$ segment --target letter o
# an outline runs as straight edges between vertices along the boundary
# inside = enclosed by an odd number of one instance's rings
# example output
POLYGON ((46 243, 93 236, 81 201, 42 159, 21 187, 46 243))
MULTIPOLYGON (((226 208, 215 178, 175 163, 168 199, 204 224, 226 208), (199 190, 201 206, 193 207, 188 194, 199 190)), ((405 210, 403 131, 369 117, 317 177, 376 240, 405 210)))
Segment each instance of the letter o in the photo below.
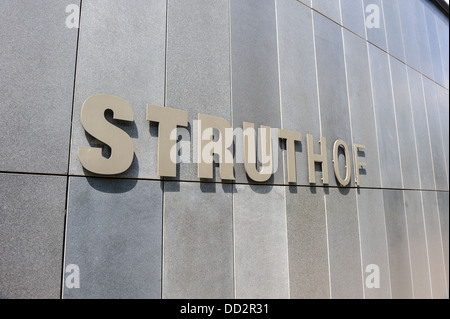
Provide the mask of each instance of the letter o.
POLYGON ((334 143, 333 150, 333 160, 335 175, 338 182, 343 186, 347 186, 350 182, 351 179, 350 158, 348 147, 346 143, 342 140, 338 140, 334 143), (346 174, 345 179, 343 179, 340 173, 339 168, 339 157, 338 152, 341 147, 343 148, 344 152, 345 160, 345 164, 346 174))

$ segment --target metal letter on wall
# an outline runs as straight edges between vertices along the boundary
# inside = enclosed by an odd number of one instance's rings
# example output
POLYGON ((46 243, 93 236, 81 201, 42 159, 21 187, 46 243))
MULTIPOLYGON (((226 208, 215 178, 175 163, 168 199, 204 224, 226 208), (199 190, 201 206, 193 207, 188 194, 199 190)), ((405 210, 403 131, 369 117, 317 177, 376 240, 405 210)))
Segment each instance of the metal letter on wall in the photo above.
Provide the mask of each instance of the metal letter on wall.
POLYGON ((171 150, 177 142, 177 138, 171 138, 171 133, 179 127, 177 126, 188 127, 188 112, 167 107, 162 107, 148 104, 146 117, 147 121, 150 121, 159 123, 158 130, 158 153, 157 176, 176 177, 176 158, 171 158, 171 150))
POLYGON ((358 152, 365 150, 366 147, 363 145, 358 144, 354 144, 353 149, 354 162, 355 178, 355 184, 358 186, 360 186, 360 169, 361 169, 367 166, 367 164, 363 162, 359 162, 358 159, 358 152))
POLYGON ((287 160, 288 182, 291 183, 296 183, 296 170, 295 147, 295 142, 301 142, 301 134, 297 132, 290 131, 279 129, 278 133, 279 139, 286 139, 287 160))
POLYGON ((200 178, 213 179, 213 155, 216 154, 219 156, 219 168, 221 180, 235 180, 233 171, 234 163, 233 155, 229 150, 233 142, 233 131, 228 121, 222 118, 218 117, 201 114, 198 114, 198 177, 200 178), (213 128, 219 131, 218 141, 213 141, 213 128))
POLYGON ((323 184, 329 184, 328 171, 327 157, 326 144, 326 137, 321 137, 319 141, 321 148, 321 154, 314 154, 314 147, 313 136, 307 133, 307 142, 308 160, 309 182, 311 184, 316 184, 315 169, 315 163, 321 163, 322 169, 322 178, 323 184))
POLYGON ((346 143, 342 140, 338 140, 334 143, 333 150, 333 160, 335 175, 338 182, 343 186, 347 186, 350 182, 351 177, 350 158, 348 147, 346 143), (340 173, 339 166, 339 148, 341 148, 344 150, 346 175, 345 179, 343 179, 340 173))
POLYGON ((266 126, 261 126, 259 137, 260 141, 260 148, 261 168, 259 172, 256 167, 256 154, 255 133, 254 124, 245 122, 243 123, 244 145, 244 164, 247 175, 253 180, 257 182, 264 182, 270 179, 273 173, 273 156, 271 138, 271 128, 266 126))
POLYGON ((78 154, 80 162, 85 169, 96 174, 109 175, 115 175, 125 172, 131 165, 133 160, 134 154, 133 142, 128 134, 119 128, 108 122, 105 117, 105 111, 109 109, 113 111, 113 118, 117 120, 128 121, 133 122, 133 113, 131 107, 126 101, 119 97, 110 95, 96 95, 87 99, 82 106, 81 115, 81 124, 87 132, 95 138, 108 145, 111 149, 111 155, 109 159, 102 156, 102 149, 93 147, 79 147, 78 154))

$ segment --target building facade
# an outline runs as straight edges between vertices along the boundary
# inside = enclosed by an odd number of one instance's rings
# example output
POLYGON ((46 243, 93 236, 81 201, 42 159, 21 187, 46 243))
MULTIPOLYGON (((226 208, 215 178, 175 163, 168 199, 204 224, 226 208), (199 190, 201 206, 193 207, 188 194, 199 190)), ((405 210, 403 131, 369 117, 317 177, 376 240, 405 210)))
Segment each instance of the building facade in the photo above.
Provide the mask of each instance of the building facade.
POLYGON ((0 8, 0 298, 444 298, 448 298, 449 256, 449 17, 428 0, 77 0, 48 0, 42 1, 2 0, 0 8), (230 149, 236 157, 232 169, 233 178, 225 178, 216 155, 210 179, 200 174, 196 160, 199 113, 221 119, 236 130, 249 123, 272 128, 272 171, 261 183, 250 177, 248 162, 238 160, 237 149, 244 143, 236 137, 230 149), (126 102, 132 117, 125 121, 108 104, 102 112, 103 126, 114 126, 133 147, 131 164, 118 174, 97 174, 80 161, 80 148, 88 148, 107 160, 120 151, 88 129, 82 118, 91 96, 114 96, 126 102), (167 146, 161 139, 161 127, 147 110, 149 105, 187 111, 187 123, 177 130, 179 164, 173 177, 158 172, 165 163, 158 155, 167 146), (282 137, 291 132, 298 140, 282 137))

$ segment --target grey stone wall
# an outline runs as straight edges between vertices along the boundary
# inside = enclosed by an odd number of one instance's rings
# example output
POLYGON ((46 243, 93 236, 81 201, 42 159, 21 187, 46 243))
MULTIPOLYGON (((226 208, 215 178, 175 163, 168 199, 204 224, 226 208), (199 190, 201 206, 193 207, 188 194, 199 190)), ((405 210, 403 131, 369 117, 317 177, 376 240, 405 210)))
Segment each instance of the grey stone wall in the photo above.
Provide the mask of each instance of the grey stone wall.
POLYGON ((0 13, 0 298, 448 298, 449 258, 449 20, 428 0, 132 0, 44 0, 1 0, 0 13), (244 121, 302 132, 302 143, 296 146, 297 184, 288 184, 285 147, 278 149, 279 169, 267 183, 255 184, 246 176, 243 164, 235 165, 236 183, 222 183, 216 168, 214 180, 198 180, 195 164, 179 164, 177 178, 161 180, 156 174, 158 129, 144 118, 147 103, 187 110, 191 125, 198 113, 224 117, 236 128, 244 121), (115 94, 130 103, 136 121, 115 123, 132 137, 136 154, 131 169, 118 176, 106 178, 85 171, 77 158, 78 147, 103 145, 84 131, 80 122, 81 105, 93 94, 115 94), (338 188, 329 158, 330 186, 308 184, 306 134, 327 137, 329 155, 334 140, 367 145, 363 160, 368 164, 361 176, 361 187, 355 188, 354 174, 349 188, 338 188), (68 4, 81 6, 80 29, 65 27, 68 4), (365 28, 366 6, 375 5, 380 9, 380 28, 365 28), (367 266, 374 264, 380 268, 380 289, 366 287, 367 266), (66 266, 74 264, 80 267, 80 288, 68 289, 66 266))

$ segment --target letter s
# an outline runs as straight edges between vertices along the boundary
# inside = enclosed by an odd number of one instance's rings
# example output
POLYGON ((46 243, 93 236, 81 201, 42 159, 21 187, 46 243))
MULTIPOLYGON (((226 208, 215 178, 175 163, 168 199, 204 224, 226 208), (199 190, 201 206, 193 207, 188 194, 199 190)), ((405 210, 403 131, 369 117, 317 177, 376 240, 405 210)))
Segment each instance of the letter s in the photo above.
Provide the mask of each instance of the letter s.
POLYGON ((104 114, 107 109, 113 110, 113 119, 133 122, 133 113, 131 107, 126 101, 119 97, 110 95, 96 95, 87 99, 82 106, 81 115, 81 121, 82 125, 86 131, 95 138, 111 147, 111 155, 109 159, 102 156, 101 148, 85 147, 79 147, 78 153, 79 159, 83 167, 89 171, 97 174, 106 175, 116 175, 124 172, 131 166, 134 155, 133 143, 129 135, 125 132, 107 121, 104 114))

